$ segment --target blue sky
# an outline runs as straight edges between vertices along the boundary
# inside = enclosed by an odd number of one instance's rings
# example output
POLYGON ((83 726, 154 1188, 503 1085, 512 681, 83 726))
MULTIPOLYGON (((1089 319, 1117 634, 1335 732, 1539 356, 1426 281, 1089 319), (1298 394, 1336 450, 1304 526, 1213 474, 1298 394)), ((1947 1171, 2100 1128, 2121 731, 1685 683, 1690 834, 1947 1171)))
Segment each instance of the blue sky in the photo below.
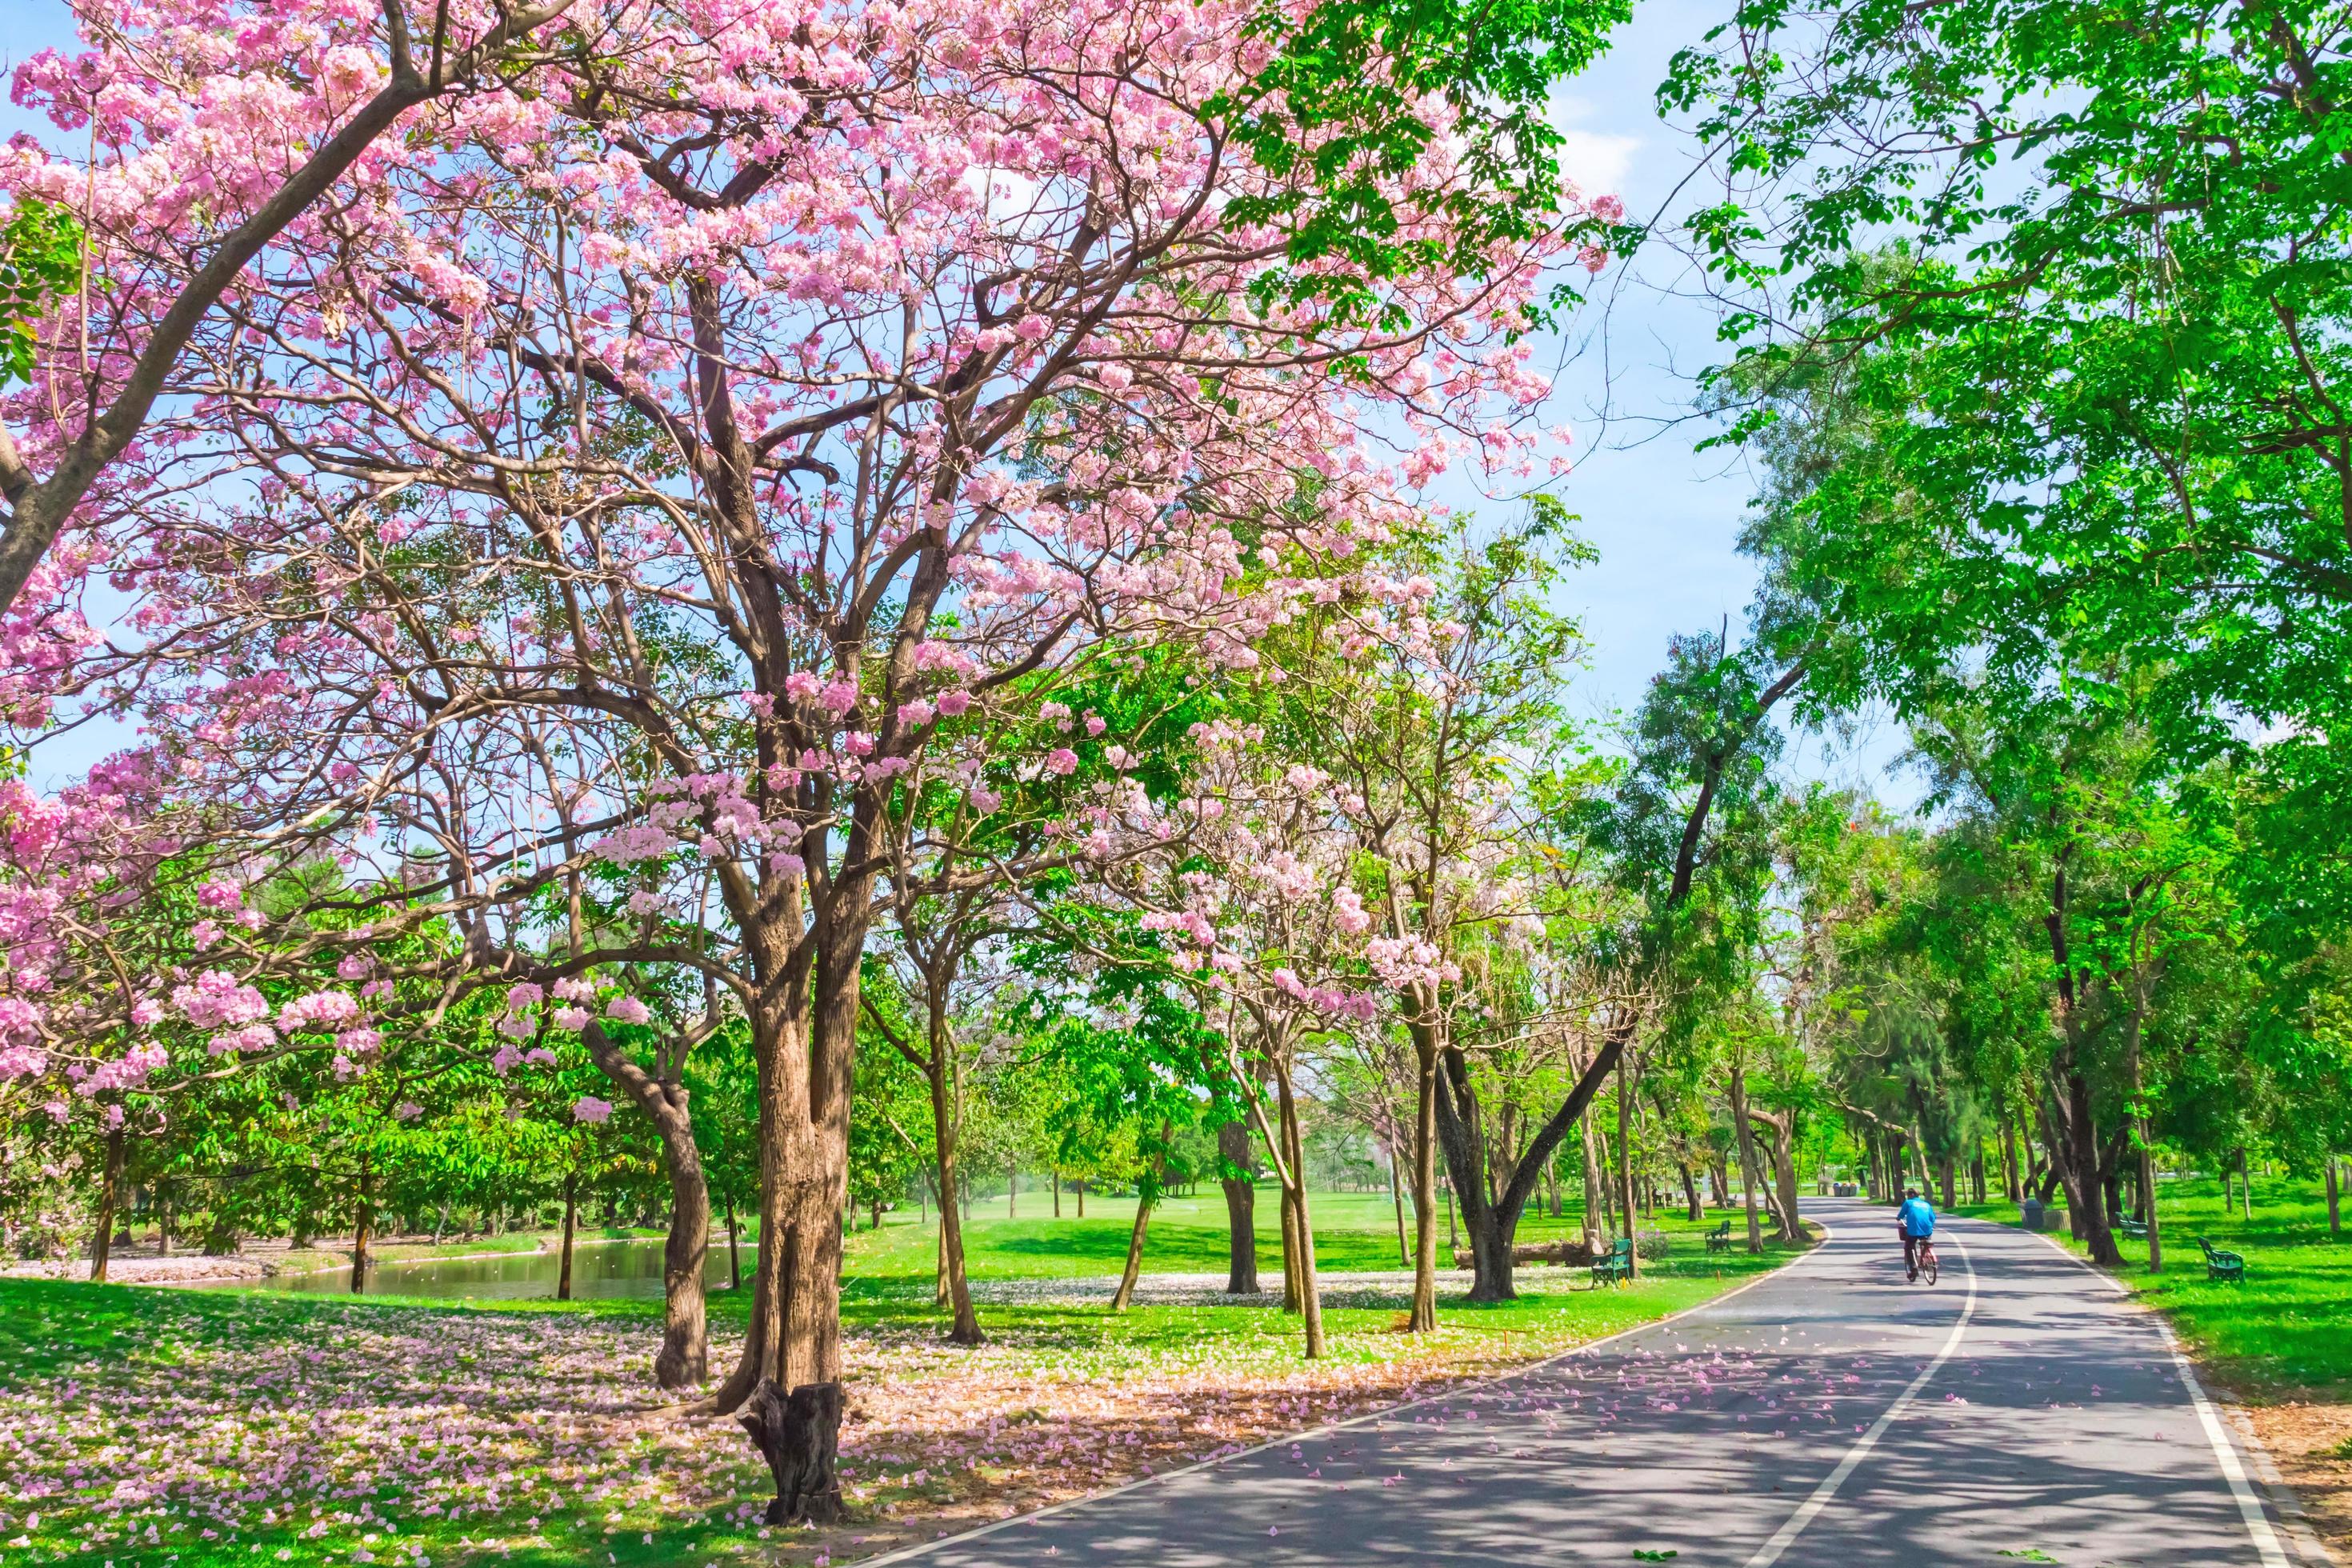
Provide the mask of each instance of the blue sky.
MULTIPOLYGON (((1755 572, 1734 547, 1753 479, 1737 453, 1696 451, 1709 426, 1688 417, 1695 374, 1721 356, 1715 311, 1667 249, 1660 246, 1602 275, 1575 326, 1551 347, 1557 419, 1575 430, 1577 467, 1557 488, 1601 556, 1563 586, 1562 607, 1580 616, 1592 645, 1591 667, 1571 695, 1571 710, 1593 720, 1637 702, 1672 634, 1738 623, 1755 585, 1755 572)), ((1697 151, 1688 136, 1658 120, 1653 96, 1673 54, 1727 16, 1731 0, 1637 0, 1633 19, 1593 68, 1556 93, 1552 118, 1567 135, 1569 168, 1589 194, 1617 193, 1636 219, 1652 217, 1692 172, 1697 151)), ((62 0, 0 0, 0 67, 41 49, 73 44, 69 16, 62 0)), ((1790 767, 1806 775, 1874 784, 1883 795, 1907 795, 1876 779, 1899 745, 1883 731, 1851 756, 1825 757, 1818 742, 1790 747, 1790 767)), ((44 132, 47 123, 0 101, 0 132, 44 132)), ((37 770, 48 784, 88 747, 61 747, 37 770)), ((1467 493, 1446 498, 1466 507, 1482 503, 1467 493)))

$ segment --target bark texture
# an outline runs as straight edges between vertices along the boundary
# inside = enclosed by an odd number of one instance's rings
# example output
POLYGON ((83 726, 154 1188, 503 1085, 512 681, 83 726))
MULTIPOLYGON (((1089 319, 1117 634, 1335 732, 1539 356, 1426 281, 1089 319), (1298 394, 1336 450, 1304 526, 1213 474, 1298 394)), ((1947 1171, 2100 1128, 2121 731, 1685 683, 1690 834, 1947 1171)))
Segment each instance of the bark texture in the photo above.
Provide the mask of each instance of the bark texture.
POLYGON ((794 1386, 788 1394, 773 1379, 762 1379, 736 1415, 771 1468, 777 1493, 764 1512, 764 1522, 772 1526, 807 1522, 820 1525, 839 1523, 847 1517, 837 1484, 837 1435, 844 1406, 844 1389, 837 1381, 794 1386))
POLYGON ((1221 1181, 1228 1215, 1229 1272, 1226 1292, 1233 1294, 1256 1294, 1259 1289, 1255 1227, 1255 1183, 1245 1175, 1252 1166, 1248 1128, 1244 1122, 1237 1121, 1225 1123, 1219 1129, 1219 1154, 1228 1167, 1245 1173, 1240 1176, 1226 1176, 1221 1181))

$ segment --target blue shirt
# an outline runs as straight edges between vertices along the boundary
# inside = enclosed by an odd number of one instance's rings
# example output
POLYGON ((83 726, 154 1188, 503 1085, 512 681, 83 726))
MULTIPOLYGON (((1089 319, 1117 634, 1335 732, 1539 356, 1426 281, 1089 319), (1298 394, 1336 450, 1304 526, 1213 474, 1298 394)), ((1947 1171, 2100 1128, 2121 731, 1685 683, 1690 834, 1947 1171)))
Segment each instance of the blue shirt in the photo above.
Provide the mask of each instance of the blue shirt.
POLYGON ((1925 1198, 1915 1197, 1906 1200, 1900 1207, 1898 1217, 1903 1235, 1915 1237, 1931 1237, 1935 1223, 1935 1212, 1925 1198))

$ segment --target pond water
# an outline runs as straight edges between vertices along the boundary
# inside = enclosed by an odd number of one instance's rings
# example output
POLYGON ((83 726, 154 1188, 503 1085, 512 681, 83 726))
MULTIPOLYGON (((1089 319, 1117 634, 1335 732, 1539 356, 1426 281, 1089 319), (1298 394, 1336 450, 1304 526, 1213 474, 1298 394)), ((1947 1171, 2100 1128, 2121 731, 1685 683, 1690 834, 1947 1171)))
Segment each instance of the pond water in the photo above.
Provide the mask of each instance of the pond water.
MULTIPOLYGON (((560 1253, 551 1250, 452 1258, 426 1258, 378 1262, 370 1271, 365 1295, 470 1300, 552 1299, 560 1269, 560 1253)), ((663 1242, 659 1237, 575 1243, 573 1271, 573 1298, 660 1298, 663 1293, 663 1242)), ((264 1279, 206 1280, 196 1288, 264 1289, 309 1293, 350 1294, 351 1272, 349 1267, 315 1272, 281 1274, 264 1279)), ((731 1277, 724 1236, 715 1238, 705 1265, 707 1287, 724 1289, 731 1277)), ((742 1264, 747 1283, 753 1261, 752 1247, 744 1247, 742 1264)))

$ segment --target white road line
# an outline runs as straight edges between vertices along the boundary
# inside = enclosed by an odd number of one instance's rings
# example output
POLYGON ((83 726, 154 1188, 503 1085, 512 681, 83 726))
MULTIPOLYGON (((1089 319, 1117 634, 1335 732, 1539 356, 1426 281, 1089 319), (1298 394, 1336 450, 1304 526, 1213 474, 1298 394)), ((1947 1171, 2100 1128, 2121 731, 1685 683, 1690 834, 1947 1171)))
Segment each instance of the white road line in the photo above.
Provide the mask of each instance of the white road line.
POLYGON ((1748 1559, 1745 1568, 1766 1568, 1776 1562, 1827 1505, 1895 1420, 1907 1409, 1918 1394, 1958 1347, 1976 1307, 1979 1277, 1964 1246, 1959 1243, 1957 1234, 1947 1232, 1969 1269, 1969 1286, 1962 1310, 1941 1350, 1850 1449, 1832 1472, 1822 1480, 1782 1527, 1748 1559))
POLYGON ((2126 1284, 2074 1254, 2051 1235, 2032 1232, 2046 1242, 2061 1256, 2125 1296, 2153 1321, 2174 1362, 2224 1478, 2231 1492, 2263 1568, 2293 1568, 2265 1510, 2252 1489, 2238 1453, 2170 1323, 2162 1314, 2137 1302, 2126 1284))
POLYGON ((1727 1292, 1659 1318, 1581 1344, 1477 1382, 1453 1386, 1428 1396, 1275 1438, 1234 1452, 1150 1475, 1115 1487, 856 1561, 853 1568, 885 1568, 1018 1527, 1024 1527, 1135 1490, 1158 1486, 1291 1444, 1320 1438, 1428 1405, 1465 1397, 1526 1376, 1563 1362, 1591 1354, 1624 1339, 1656 1330, 1717 1308, 1767 1282, 1782 1279, 1827 1252, 1837 1233, 1826 1221, 1815 1219, 1822 1233, 1821 1243, 1727 1292))

